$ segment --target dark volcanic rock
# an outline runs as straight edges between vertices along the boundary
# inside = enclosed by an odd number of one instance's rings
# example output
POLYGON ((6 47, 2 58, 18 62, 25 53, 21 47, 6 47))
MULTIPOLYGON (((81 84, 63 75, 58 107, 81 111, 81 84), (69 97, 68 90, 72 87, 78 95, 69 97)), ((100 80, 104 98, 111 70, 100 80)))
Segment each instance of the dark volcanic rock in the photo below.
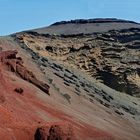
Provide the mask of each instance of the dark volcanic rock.
POLYGON ((106 23, 115 22, 120 23, 118 22, 123 23, 133 23, 138 24, 136 22, 123 20, 118 19, 114 18, 99 18, 95 19, 78 19, 69 21, 65 21, 57 22, 51 25, 58 25, 71 23, 72 24, 78 24, 93 23, 106 23))
POLYGON ((24 93, 23 92, 23 89, 21 88, 15 88, 15 90, 14 91, 20 94, 24 93))
POLYGON ((45 126, 43 126, 39 128, 37 128, 35 133, 34 138, 36 140, 76 140, 75 136, 74 136, 72 128, 69 126, 61 125, 63 126, 57 125, 53 125, 49 127, 45 126))
POLYGON ((47 140, 47 133, 46 133, 44 128, 37 128, 36 132, 34 136, 34 139, 37 140, 47 140))

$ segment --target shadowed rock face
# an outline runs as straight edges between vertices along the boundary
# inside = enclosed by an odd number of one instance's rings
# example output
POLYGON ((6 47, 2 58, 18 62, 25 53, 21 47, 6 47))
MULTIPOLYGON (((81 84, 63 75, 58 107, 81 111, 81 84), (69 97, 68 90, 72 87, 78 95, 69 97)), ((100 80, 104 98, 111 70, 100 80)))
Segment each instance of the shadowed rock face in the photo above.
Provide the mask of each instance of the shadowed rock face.
POLYGON ((23 65, 23 63, 22 58, 18 57, 16 57, 16 56, 18 52, 15 49, 14 51, 10 50, 11 51, 4 51, 0 52, 0 62, 4 64, 4 67, 5 65, 8 69, 9 70, 16 73, 18 75, 23 79, 31 83, 37 87, 44 92, 48 94, 49 94, 49 86, 46 84, 38 80, 32 72, 26 69, 23 65))

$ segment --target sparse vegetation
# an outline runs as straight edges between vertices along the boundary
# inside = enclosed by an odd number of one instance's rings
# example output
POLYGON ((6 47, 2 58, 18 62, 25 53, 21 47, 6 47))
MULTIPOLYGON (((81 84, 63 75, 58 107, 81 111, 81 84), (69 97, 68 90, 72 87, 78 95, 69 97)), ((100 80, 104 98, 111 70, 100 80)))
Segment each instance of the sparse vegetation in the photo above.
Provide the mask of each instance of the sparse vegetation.
POLYGON ((54 88, 57 92, 60 92, 60 89, 54 84, 56 83, 52 83, 52 84, 54 88))
POLYGON ((53 80, 54 79, 48 78, 49 84, 52 84, 53 80))
POLYGON ((71 96, 69 94, 65 93, 64 95, 63 93, 63 97, 70 103, 72 102, 70 102, 71 96))

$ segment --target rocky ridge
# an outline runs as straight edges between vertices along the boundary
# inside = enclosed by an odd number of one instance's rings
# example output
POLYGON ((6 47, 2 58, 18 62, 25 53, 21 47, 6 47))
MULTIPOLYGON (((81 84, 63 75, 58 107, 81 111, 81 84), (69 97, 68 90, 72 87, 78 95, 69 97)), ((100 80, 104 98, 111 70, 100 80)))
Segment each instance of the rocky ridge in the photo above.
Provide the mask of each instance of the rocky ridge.
POLYGON ((21 34, 17 34, 16 37, 19 43, 27 45, 31 49, 46 57, 52 58, 52 59, 60 61, 66 65, 69 65, 83 71, 87 74, 108 86, 118 91, 127 93, 131 95, 139 97, 140 89, 140 50, 139 43, 140 37, 140 29, 135 28, 125 29, 126 30, 115 31, 115 30, 104 33, 89 34, 71 35, 64 35, 54 36, 42 34, 38 34, 37 32, 26 32, 21 34))

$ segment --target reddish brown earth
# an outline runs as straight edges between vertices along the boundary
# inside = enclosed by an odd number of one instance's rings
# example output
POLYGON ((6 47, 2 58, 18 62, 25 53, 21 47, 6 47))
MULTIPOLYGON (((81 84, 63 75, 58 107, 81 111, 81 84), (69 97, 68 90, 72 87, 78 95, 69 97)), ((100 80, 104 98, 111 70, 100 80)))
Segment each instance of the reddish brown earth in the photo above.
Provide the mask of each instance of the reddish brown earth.
POLYGON ((7 67, 10 71, 15 73, 21 77, 23 79, 33 84, 39 88, 46 93, 49 94, 49 86, 46 84, 45 84, 42 82, 36 79, 35 75, 30 71, 27 70, 22 64, 23 62, 21 57, 16 57, 17 52, 16 50, 14 51, 4 51, 0 53, 0 60, 3 65, 7 67))
MULTIPOLYGON (((132 22, 118 21, 114 20, 88 21, 76 21, 57 23, 45 29, 34 30, 34 32, 23 32, 10 36, 0 37, 0 140, 139 140, 140 136, 140 110, 139 87, 139 58, 138 44, 139 38, 139 29, 129 29, 132 28, 140 28, 139 24, 132 22), (120 77, 117 82, 122 84, 123 77, 121 76, 125 70, 129 72, 129 81, 125 85, 129 86, 134 93, 137 92, 136 97, 128 95, 121 90, 115 90, 113 80, 112 81, 112 85, 109 86, 96 78, 102 79, 97 75, 92 77, 88 74, 97 74, 97 70, 104 71, 105 66, 105 72, 115 72, 111 74, 119 73, 120 77), (119 48, 121 42, 116 42, 112 33, 108 33, 102 34, 103 28, 105 32, 107 31, 117 29, 124 29, 125 26, 126 31, 118 32, 113 32, 119 39, 123 39, 119 36, 126 36, 126 41, 131 40, 129 43, 125 43, 123 47, 129 46, 127 52, 123 48, 119 48), (121 56, 125 56, 125 51, 127 53, 128 58, 135 57, 135 63, 130 62, 126 64, 121 62, 119 57, 109 57, 115 55, 113 46, 117 45, 115 51, 119 52, 121 56), (109 51, 104 57, 100 57, 103 50, 102 49, 109 51), (99 33, 94 36, 92 33, 94 29, 98 30, 100 28, 99 33), (115 71, 114 67, 121 65, 124 67, 115 71), (135 48, 131 52, 133 44, 136 44, 135 48), (81 30, 86 33, 86 35, 80 34, 81 30), (135 69, 132 74, 130 67, 135 69), (136 38, 132 38, 133 34, 136 34, 136 38), (113 63, 114 68, 109 69, 113 63), (109 43, 110 47, 106 48, 109 43), (60 35, 54 35, 57 34, 64 33, 60 35), (100 21, 99 25, 96 23, 100 21), (74 28, 70 29, 72 25, 74 28), (119 51, 122 49, 123 53, 119 51), (101 46, 100 50, 98 46, 101 46), (91 61, 93 62, 91 66, 91 61)), ((113 77, 105 76, 104 82, 113 77)))
POLYGON ((71 140, 76 140, 78 136, 82 136, 82 139, 90 138, 95 137, 112 137, 108 133, 89 126, 88 125, 83 127, 75 123, 69 119, 65 119, 65 114, 50 107, 45 106, 43 102, 42 102, 36 97, 35 92, 36 92, 34 88, 27 87, 27 84, 33 84, 44 92, 48 94, 49 92, 49 86, 41 82, 36 78, 32 72, 27 70, 24 66, 21 58, 16 57, 17 51, 4 51, 0 53, 0 79, 1 77, 0 86, 0 91, 1 89, 0 96, 0 129, 1 127, 0 135, 0 139, 9 140, 15 139, 20 140, 34 140, 32 139, 39 140, 66 140, 70 139, 71 140), (41 119, 36 113, 36 108, 34 107, 40 108, 46 111, 46 113, 49 113, 52 118, 58 118, 63 121, 54 122, 50 123, 41 119), (15 89, 18 88, 22 88, 24 92, 18 93, 15 89))

